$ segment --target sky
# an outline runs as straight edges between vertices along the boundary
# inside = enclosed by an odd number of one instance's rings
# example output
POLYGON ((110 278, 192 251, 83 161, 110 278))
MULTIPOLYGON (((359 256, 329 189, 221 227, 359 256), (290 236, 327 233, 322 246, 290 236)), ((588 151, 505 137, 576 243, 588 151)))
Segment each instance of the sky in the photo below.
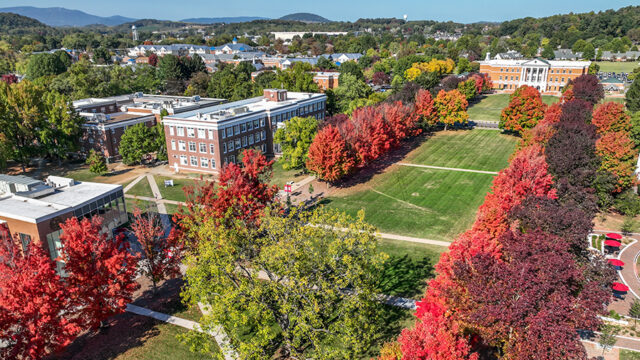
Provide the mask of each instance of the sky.
POLYGON ((345 0, 322 0, 318 1, 302 0, 295 1, 287 0, 154 0, 0 0, 0 7, 23 6, 48 7, 62 7, 81 10, 94 15, 103 16, 118 15, 135 18, 150 18, 172 20, 199 17, 257 16, 273 18, 296 12, 311 12, 333 20, 355 21, 359 18, 401 17, 407 13, 409 20, 426 20, 451 21, 467 23, 481 21, 501 21, 529 16, 540 17, 572 12, 576 13, 620 8, 631 5, 638 5, 638 0, 492 0, 345 0))

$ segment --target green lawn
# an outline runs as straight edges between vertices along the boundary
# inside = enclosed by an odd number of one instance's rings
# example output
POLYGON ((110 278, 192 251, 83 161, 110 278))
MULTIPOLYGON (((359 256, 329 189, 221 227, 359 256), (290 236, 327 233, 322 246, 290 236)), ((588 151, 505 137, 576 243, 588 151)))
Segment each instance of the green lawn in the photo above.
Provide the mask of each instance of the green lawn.
POLYGON ((628 350, 622 349, 620 349, 619 358, 619 360, 640 360, 640 352, 636 352, 628 350))
MULTIPOLYGON (((353 216, 361 209, 365 209, 365 219, 383 232, 432 239, 451 241, 471 226, 475 218, 476 212, 490 188, 494 175, 487 174, 394 165, 384 173, 376 175, 366 183, 351 189, 345 189, 322 201, 326 206, 342 210, 353 216)), ((418 164, 493 171, 497 171, 506 166, 508 159, 515 147, 516 139, 490 130, 473 130, 456 132, 439 133, 427 140, 407 157, 406 161, 418 164)))
MULTIPOLYGON (((143 178, 131 188, 127 191, 127 194, 137 196, 148 197, 153 198, 154 196, 150 186, 149 181, 145 178, 143 178)), ((126 184, 123 188, 127 186, 126 184)))
POLYGON ((155 176, 155 179, 163 198, 166 199, 178 201, 186 201, 186 196, 184 193, 183 188, 186 186, 193 186, 197 180, 164 177, 162 176, 155 176), (174 186, 165 187, 164 180, 168 180, 173 178, 174 186))
POLYGON ((602 102, 615 102, 623 104, 625 104, 625 98, 623 97, 605 97, 602 102))
POLYGON ((476 130, 439 132, 427 140, 418 148, 410 153, 403 162, 426 165, 489 171, 499 171, 507 166, 509 158, 513 152, 517 139, 510 135, 506 135, 494 130, 484 130, 478 129, 476 130))
POLYGON ((600 67, 600 72, 615 72, 617 73, 626 72, 631 73, 635 68, 640 67, 640 65, 638 65, 638 61, 619 62, 611 61, 602 61, 596 62, 600 67))
MULTIPOLYGON (((469 119, 474 120, 499 121, 502 110, 509 104, 509 100, 510 94, 497 94, 493 95, 488 95, 478 102, 471 105, 468 109, 469 119)), ((556 102, 560 99, 554 96, 544 95, 543 94, 542 99, 546 104, 551 104, 556 102)))
POLYGON ((282 162, 279 158, 273 165, 272 178, 271 183, 277 185, 281 190, 287 181, 293 181, 297 182, 302 180, 309 175, 303 174, 301 170, 284 170, 282 167, 282 162))

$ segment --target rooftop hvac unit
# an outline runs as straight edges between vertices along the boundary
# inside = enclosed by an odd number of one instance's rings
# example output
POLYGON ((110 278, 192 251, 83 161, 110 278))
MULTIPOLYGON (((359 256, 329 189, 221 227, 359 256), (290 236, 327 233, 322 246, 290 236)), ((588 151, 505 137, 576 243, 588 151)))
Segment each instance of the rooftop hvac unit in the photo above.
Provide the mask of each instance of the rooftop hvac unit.
POLYGON ((191 99, 193 102, 197 102, 201 100, 199 99, 201 99, 199 95, 194 95, 196 96, 192 96, 191 99))
POLYGON ((143 97, 143 92, 137 92, 135 94, 134 92, 134 96, 137 98, 139 98, 143 97))

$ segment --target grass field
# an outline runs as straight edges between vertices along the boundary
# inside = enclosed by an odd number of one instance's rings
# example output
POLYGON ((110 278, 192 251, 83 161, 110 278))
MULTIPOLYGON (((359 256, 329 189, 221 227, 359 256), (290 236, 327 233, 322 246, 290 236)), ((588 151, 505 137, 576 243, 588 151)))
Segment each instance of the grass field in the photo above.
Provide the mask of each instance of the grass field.
MULTIPOLYGON (((137 196, 148 197, 153 198, 154 196, 148 181, 146 178, 143 178, 131 188, 127 191, 127 194, 137 196)), ((123 188, 127 186, 128 185, 124 185, 123 188)))
POLYGON ((624 349, 621 349, 619 359, 622 360, 640 360, 640 352, 636 352, 624 349))
POLYGON ((637 61, 620 62, 608 61, 595 62, 600 66, 600 72, 614 72, 619 73, 624 72, 631 73, 635 68, 640 67, 637 61))
MULTIPOLYGON (((468 108, 469 120, 499 121, 502 110, 508 105, 510 94, 496 94, 494 95, 489 95, 478 102, 472 105, 468 108)), ((551 104, 558 101, 559 97, 544 95, 541 97, 546 104, 551 104)))
MULTIPOLYGON (((383 232, 433 239, 451 241, 460 233, 469 228, 474 220, 477 209, 482 202, 492 183, 493 175, 467 172, 410 167, 395 165, 383 173, 375 176, 367 183, 343 190, 323 201, 326 206, 343 210, 348 213, 355 216, 360 209, 365 209, 365 219, 383 232)), ((494 171, 506 166, 508 158, 514 150, 516 139, 491 130, 474 130, 436 134, 407 156, 407 162, 419 164, 494 171)))
POLYGON ((274 162, 272 169, 272 176, 271 183, 276 185, 282 189, 285 184, 289 181, 293 181, 297 182, 303 180, 306 176, 300 169, 294 170, 284 170, 282 167, 282 161, 279 159, 274 162))
POLYGON ((195 180, 187 179, 176 179, 167 177, 159 176, 155 176, 155 179, 158 186, 161 194, 164 199, 179 201, 186 201, 186 196, 184 193, 183 188, 186 186, 191 186, 195 184, 195 180), (174 186, 165 187, 164 182, 165 180, 173 179, 174 186))

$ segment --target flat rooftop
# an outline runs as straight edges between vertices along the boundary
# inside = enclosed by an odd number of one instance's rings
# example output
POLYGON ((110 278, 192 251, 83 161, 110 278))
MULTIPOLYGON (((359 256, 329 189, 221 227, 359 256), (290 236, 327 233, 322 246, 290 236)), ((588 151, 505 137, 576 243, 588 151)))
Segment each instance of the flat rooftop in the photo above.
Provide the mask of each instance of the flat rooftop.
POLYGON ((326 98, 326 94, 318 93, 287 92, 287 99, 283 101, 272 101, 268 100, 263 96, 256 97, 244 100, 202 108, 195 110, 165 117, 165 119, 205 121, 221 121, 243 115, 268 111, 296 104, 305 100, 316 100, 326 98))
POLYGON ((0 217, 14 219, 32 223, 37 223, 70 212, 109 194, 122 190, 122 186, 110 184, 87 182, 77 182, 72 186, 68 186, 58 187, 53 193, 37 198, 31 198, 9 193, 4 193, 0 194, 0 217))

